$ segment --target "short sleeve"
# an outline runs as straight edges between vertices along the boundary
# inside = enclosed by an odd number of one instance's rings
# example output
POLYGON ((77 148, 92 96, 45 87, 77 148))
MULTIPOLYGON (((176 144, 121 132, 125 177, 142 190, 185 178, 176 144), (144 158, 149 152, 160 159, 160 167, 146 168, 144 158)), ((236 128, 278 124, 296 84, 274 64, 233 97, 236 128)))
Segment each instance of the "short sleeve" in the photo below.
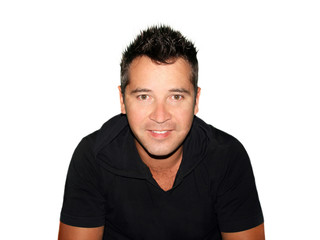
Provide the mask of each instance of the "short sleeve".
POLYGON ((264 221, 262 212, 259 200, 254 177, 250 161, 247 153, 241 143, 236 140, 234 140, 228 149, 227 152, 221 177, 221 181, 218 188, 217 198, 215 206, 221 232, 234 232, 243 231, 259 225, 264 221))
POLYGON ((95 158, 93 152, 93 142, 91 138, 85 137, 79 144, 75 150, 70 163, 66 180, 63 204, 61 212, 60 221, 68 225, 80 227, 93 227, 104 226, 105 222, 105 199, 101 190, 99 178, 100 175, 99 170, 95 163, 95 158))

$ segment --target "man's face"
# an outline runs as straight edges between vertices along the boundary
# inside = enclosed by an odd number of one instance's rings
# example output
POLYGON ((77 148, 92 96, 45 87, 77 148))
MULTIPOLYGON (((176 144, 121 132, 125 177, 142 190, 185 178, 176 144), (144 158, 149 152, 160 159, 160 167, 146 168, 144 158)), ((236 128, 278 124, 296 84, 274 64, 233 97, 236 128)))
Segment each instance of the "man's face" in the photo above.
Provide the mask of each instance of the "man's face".
POLYGON ((133 60, 129 70, 129 77, 130 81, 125 90, 125 100, 120 92, 121 112, 127 116, 130 127, 136 139, 136 145, 139 151, 146 151, 150 154, 156 156, 165 156, 170 154, 182 147, 181 145, 190 130, 194 115, 198 112, 198 105, 200 93, 199 87, 195 102, 195 96, 194 88, 190 80, 191 74, 191 67, 184 59, 180 58, 171 64, 158 64, 154 62, 146 56, 142 56, 133 60))

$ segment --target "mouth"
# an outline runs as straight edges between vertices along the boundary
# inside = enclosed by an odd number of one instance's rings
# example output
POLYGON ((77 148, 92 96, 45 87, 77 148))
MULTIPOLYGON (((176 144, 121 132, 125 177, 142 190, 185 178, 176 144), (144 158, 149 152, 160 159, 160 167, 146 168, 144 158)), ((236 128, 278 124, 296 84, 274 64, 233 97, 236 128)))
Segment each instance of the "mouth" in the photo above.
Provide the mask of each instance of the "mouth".
POLYGON ((149 134, 150 133, 152 137, 161 139, 164 138, 168 137, 172 131, 170 130, 149 130, 149 134))
POLYGON ((168 132, 167 130, 162 131, 156 130, 151 130, 151 132, 158 134, 164 134, 168 132))

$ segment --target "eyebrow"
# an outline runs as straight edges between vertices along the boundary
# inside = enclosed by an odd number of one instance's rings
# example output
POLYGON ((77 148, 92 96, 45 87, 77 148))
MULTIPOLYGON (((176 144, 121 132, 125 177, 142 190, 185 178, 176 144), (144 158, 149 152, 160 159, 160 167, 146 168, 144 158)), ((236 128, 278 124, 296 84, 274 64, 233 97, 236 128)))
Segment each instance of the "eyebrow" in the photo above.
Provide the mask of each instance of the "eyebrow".
POLYGON ((185 93, 189 95, 191 94, 190 91, 187 90, 183 88, 173 88, 175 89, 170 89, 169 92, 172 92, 185 93))
MULTIPOLYGON (((187 90, 183 88, 172 88, 174 89, 170 89, 169 92, 178 93, 185 93, 189 95, 191 94, 190 91, 187 90)), ((133 90, 129 93, 131 94, 140 93, 145 93, 152 92, 152 90, 144 88, 138 88, 133 90)))
POLYGON ((131 94, 140 93, 152 92, 151 91, 150 89, 142 88, 138 88, 133 90, 129 93, 131 94))

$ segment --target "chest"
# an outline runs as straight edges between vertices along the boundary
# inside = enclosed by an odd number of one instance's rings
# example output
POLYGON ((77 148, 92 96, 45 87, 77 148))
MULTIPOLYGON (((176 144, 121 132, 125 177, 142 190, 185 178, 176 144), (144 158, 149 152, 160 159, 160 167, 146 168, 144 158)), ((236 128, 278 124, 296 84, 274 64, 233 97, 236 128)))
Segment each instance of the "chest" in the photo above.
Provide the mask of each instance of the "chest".
POLYGON ((214 200, 211 196, 209 191, 210 187, 204 176, 195 172, 184 177, 183 181, 173 188, 172 187, 175 180, 175 174, 167 176, 153 174, 153 178, 157 181, 158 186, 150 181, 143 179, 132 179, 119 177, 115 179, 113 190, 108 193, 108 198, 106 210, 106 222, 110 223, 112 229, 116 231, 120 231, 128 236, 133 236, 132 239, 186 239, 202 239, 214 230, 218 231, 217 222, 214 210, 214 200), (167 187, 171 190, 165 191, 167 187))
POLYGON ((163 191, 167 191, 169 190, 173 187, 176 176, 177 171, 167 171, 159 172, 151 171, 153 178, 159 186, 163 191))

